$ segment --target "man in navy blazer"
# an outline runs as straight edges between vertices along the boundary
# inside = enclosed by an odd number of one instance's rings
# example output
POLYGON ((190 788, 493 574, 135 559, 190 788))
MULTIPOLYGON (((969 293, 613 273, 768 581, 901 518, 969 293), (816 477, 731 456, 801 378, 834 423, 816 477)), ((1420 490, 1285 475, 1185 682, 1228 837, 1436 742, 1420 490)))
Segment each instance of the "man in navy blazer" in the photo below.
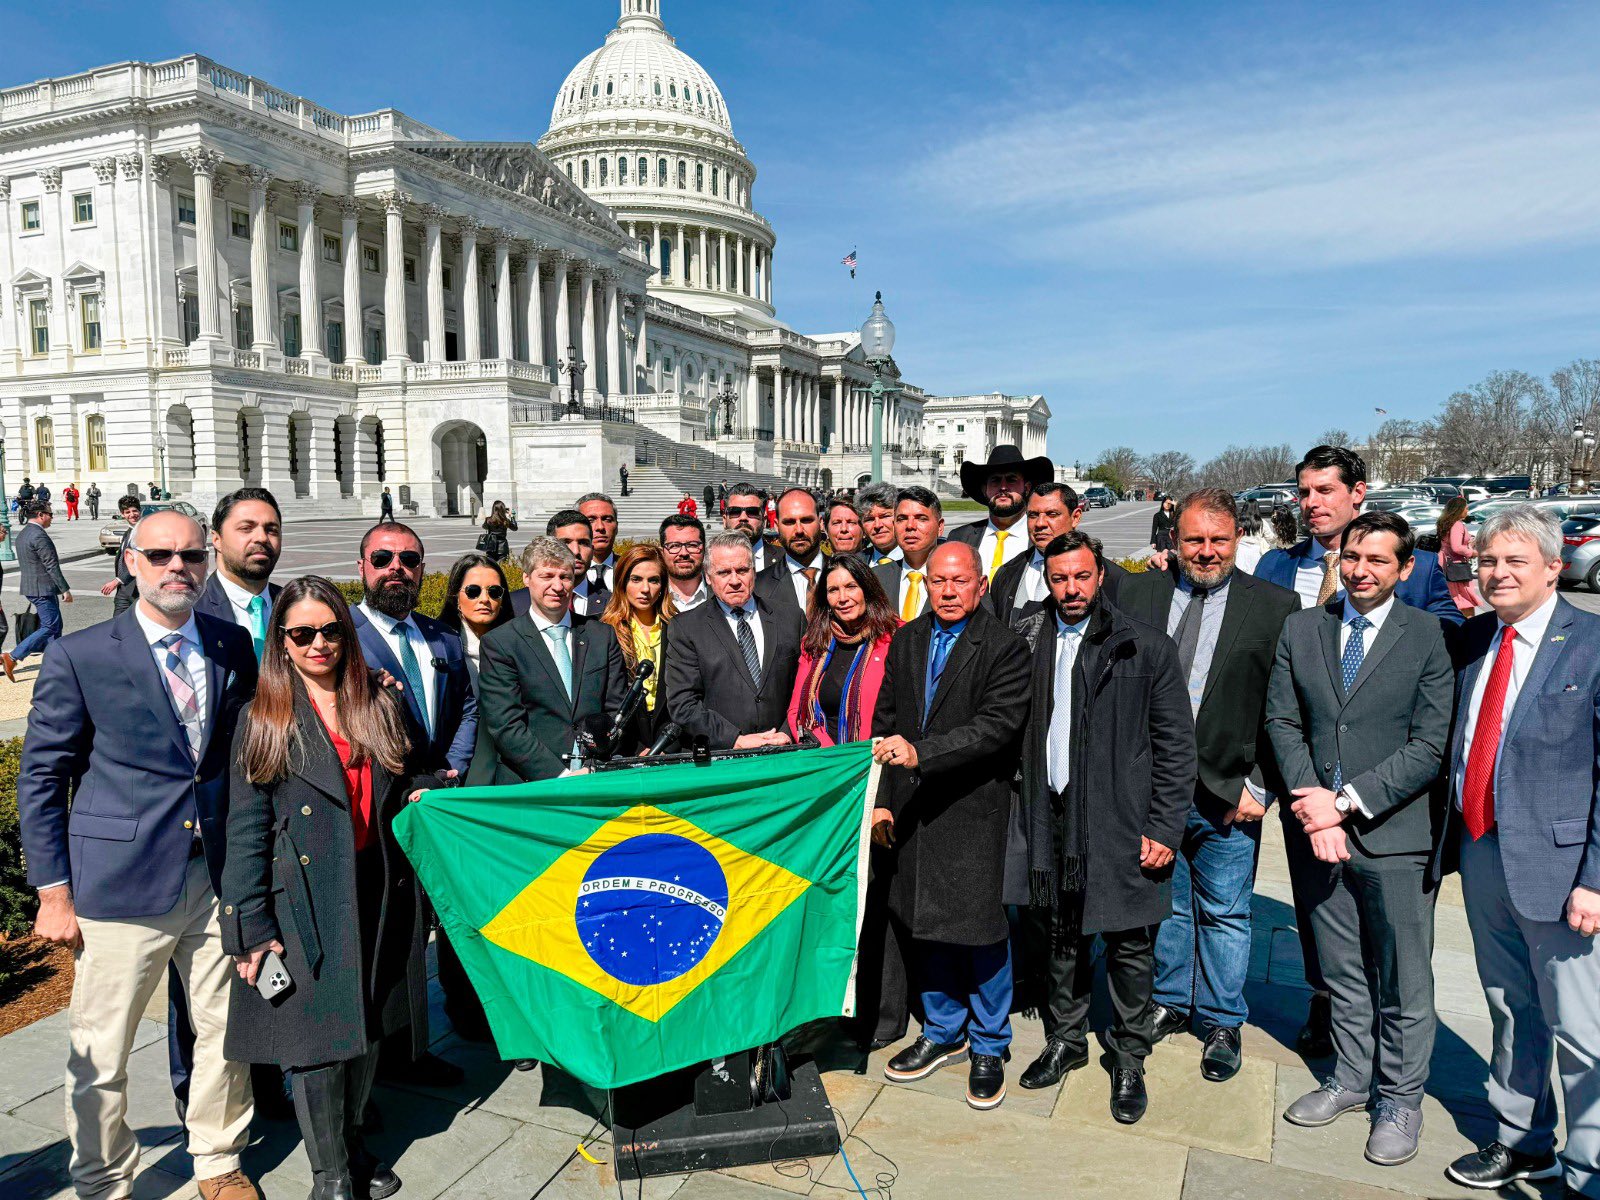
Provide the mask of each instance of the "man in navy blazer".
POLYGON ((30 883, 40 891, 39 936, 78 949, 66 1080, 72 1180, 78 1195, 130 1195, 140 1149, 126 1118, 127 1065, 138 1024, 170 961, 178 963, 197 1034, 187 1129, 201 1195, 209 1200, 247 1200, 258 1193, 238 1170, 252 1112, 247 1066, 225 1061, 222 1048, 234 964, 222 951, 217 896, 223 864, 232 737, 238 712, 254 693, 258 668, 248 635, 235 625, 195 612, 207 559, 202 529, 193 519, 169 509, 140 520, 125 552, 138 579, 140 600, 122 615, 65 637, 47 648, 34 695, 17 791, 30 883))
MULTIPOLYGON (((460 636, 442 624, 415 611, 425 571, 423 543, 417 534, 405 524, 387 520, 370 528, 361 541, 358 574, 364 589, 364 601, 351 612, 368 666, 386 670, 402 684, 408 730, 412 740, 414 769, 422 773, 449 769, 463 776, 471 760, 477 733, 477 705, 460 636)), ((428 1052, 409 1062, 410 1033, 403 1031, 386 1039, 379 1070, 384 1076, 427 1086, 453 1086, 465 1078, 460 1068, 428 1052)), ((441 927, 435 942, 447 1010, 461 1035, 475 1039, 485 1036, 476 997, 441 927)))
MULTIPOLYGON (((1300 506, 1312 536, 1292 547, 1271 550, 1260 559, 1252 574, 1299 594, 1302 609, 1322 605, 1344 595, 1339 575, 1340 545, 1345 529, 1359 512, 1367 490, 1367 466, 1360 456, 1347 448, 1322 445, 1310 449, 1295 469, 1300 506)), ((1331 1004, 1312 930, 1310 911, 1303 890, 1295 891, 1294 905, 1307 982, 1313 990, 1310 1014, 1296 1045, 1301 1053, 1312 1058, 1332 1056, 1331 1004)), ((1462 615, 1450 597, 1434 554, 1413 555, 1411 571, 1393 593, 1401 603, 1430 611, 1448 626, 1461 623, 1462 615)), ((1279 806, 1292 878, 1312 878, 1318 871, 1308 838, 1286 803, 1279 806)))
POLYGON ((1499 1124, 1493 1141, 1447 1167, 1447 1177, 1470 1188, 1501 1188, 1516 1180, 1564 1176, 1568 1196, 1600 1197, 1600 952, 1595 947, 1600 908, 1600 616, 1578 610, 1557 594, 1563 538, 1559 519, 1547 511, 1515 507, 1488 518, 1477 535, 1479 589, 1494 611, 1471 619, 1454 640, 1457 671, 1455 717, 1447 762, 1445 823, 1433 864, 1437 876, 1459 865, 1466 911, 1493 1027, 1487 1097, 1499 1124), (1553 1145, 1557 1111, 1551 1079, 1552 1057, 1563 1086, 1567 1140, 1558 1161, 1553 1145))

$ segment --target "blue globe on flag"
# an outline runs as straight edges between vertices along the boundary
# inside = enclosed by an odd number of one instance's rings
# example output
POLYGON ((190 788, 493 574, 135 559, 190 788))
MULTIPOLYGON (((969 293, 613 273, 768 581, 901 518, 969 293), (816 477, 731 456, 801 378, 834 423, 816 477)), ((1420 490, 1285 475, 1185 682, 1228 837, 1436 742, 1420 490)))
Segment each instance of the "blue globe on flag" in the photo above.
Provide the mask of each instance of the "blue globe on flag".
POLYGON ((725 923, 730 890, 723 870, 710 850, 678 834, 644 834, 626 839, 594 858, 577 892, 575 915, 580 941, 596 965, 619 982, 647 987, 674 979, 693 969, 710 951, 725 923))

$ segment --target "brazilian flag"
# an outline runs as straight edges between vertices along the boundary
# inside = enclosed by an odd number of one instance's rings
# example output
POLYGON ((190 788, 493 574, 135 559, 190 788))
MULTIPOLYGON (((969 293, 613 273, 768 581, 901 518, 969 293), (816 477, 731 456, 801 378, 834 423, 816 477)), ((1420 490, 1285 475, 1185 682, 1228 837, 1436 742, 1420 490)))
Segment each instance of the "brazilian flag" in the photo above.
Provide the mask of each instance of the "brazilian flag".
POLYGON ((513 787, 434 790, 399 814, 394 827, 482 1000, 501 1056, 549 1061, 595 1088, 614 1088, 773 1040, 810 1020, 853 1013, 855 955, 866 890, 871 807, 876 778, 869 742, 838 747, 600 772, 513 787))

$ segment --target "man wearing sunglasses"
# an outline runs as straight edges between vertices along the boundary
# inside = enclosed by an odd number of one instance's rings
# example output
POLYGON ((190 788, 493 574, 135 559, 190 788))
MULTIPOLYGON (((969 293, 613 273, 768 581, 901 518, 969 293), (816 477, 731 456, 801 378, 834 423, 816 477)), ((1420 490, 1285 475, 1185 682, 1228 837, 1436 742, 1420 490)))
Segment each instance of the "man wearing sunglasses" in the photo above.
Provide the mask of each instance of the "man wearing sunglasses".
POLYGON ((766 494, 754 485, 740 482, 730 488, 723 511, 724 529, 743 533, 751 541, 754 558, 754 570, 758 576, 768 565, 764 535, 766 504, 766 494))
POLYGON ((0 665, 8 680, 14 681, 16 665, 62 636, 63 626, 59 604, 73 602, 70 586, 61 571, 57 550, 47 532, 53 518, 49 504, 36 500, 24 510, 27 520, 17 537, 15 548, 20 570, 20 591, 39 616, 39 627, 17 645, 15 655, 0 652, 0 665))
POLYGON ((252 1115, 248 1067, 225 1059, 223 1041, 234 966, 222 949, 218 895, 225 851, 231 745, 237 714, 254 693, 258 665, 246 630, 195 610, 209 560, 202 528, 192 518, 171 510, 153 513, 135 526, 126 554, 141 597, 132 610, 63 638, 46 650, 30 713, 18 800, 30 881, 41 893, 35 932, 45 940, 79 950, 69 1032, 68 1085, 72 1180, 78 1195, 131 1196, 140 1148, 127 1116, 127 1066, 144 1009, 169 962, 177 963, 197 1032, 186 1122, 188 1147, 203 1200, 258 1200, 258 1192, 239 1167, 252 1115))
POLYGON ((705 531, 702 522, 692 516, 674 514, 663 520, 659 529, 659 538, 666 560, 670 595, 680 613, 694 609, 705 602, 709 594, 704 575, 705 531))
MULTIPOLYGON (((369 667, 384 669, 403 684, 405 711, 419 771, 451 770, 463 776, 471 760, 477 732, 477 701, 470 681, 464 647, 458 635, 434 619, 415 612, 425 570, 421 538, 406 525, 389 520, 370 528, 361 542, 358 574, 364 589, 364 602, 350 611, 369 667)), ((380 1076, 432 1087, 455 1086, 465 1077, 460 1068, 428 1053, 408 1062, 409 1030, 386 1040, 379 1067, 380 1076)), ((462 972, 440 967, 447 1008, 470 1012, 477 1001, 459 991, 470 986, 462 972)), ((436 944, 441 963, 452 954, 441 928, 436 944)))

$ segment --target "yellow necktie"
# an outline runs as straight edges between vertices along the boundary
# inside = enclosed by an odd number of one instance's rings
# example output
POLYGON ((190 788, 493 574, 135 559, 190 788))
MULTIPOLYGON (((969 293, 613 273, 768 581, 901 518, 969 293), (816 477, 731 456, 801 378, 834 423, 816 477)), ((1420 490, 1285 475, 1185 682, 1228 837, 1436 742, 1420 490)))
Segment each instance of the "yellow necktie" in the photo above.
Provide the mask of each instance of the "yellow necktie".
POLYGON ((1005 530, 996 530, 995 539, 995 545, 988 574, 988 579, 991 584, 995 574, 1004 562, 1004 549, 1005 541, 1010 533, 1005 530))
POLYGON ((1320 588, 1317 602, 1319 606, 1328 603, 1336 593, 1340 585, 1340 577, 1339 568, 1340 554, 1335 551, 1328 551, 1325 555, 1325 574, 1320 588))
POLYGON ((907 592, 902 614, 903 620, 910 621, 916 618, 920 611, 920 582, 922 578, 922 573, 917 571, 909 571, 907 575, 910 582, 907 592))

